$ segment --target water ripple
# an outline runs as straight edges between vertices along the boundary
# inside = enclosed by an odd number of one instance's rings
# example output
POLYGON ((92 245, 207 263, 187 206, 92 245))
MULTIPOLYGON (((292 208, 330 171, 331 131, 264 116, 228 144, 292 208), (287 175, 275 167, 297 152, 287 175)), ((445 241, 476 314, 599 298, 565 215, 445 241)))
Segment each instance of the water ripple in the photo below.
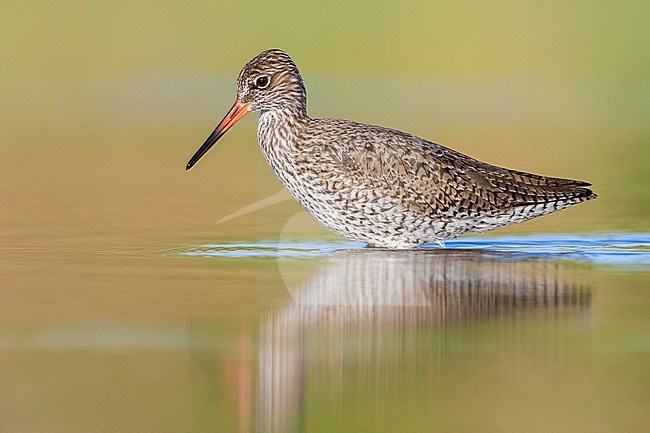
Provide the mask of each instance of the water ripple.
POLYGON ((605 265, 645 267, 650 265, 650 233, 619 233, 617 234, 553 234, 475 238, 461 238, 447 242, 447 247, 452 248, 490 250, 488 251, 517 253, 522 256, 585 261, 605 265))
MULTIPOLYGON (((446 242, 446 249, 491 251, 501 253, 508 253, 503 257, 515 260, 528 257, 546 258, 552 260, 560 259, 581 261, 618 267, 631 267, 637 269, 647 269, 650 265, 650 233, 617 233, 613 234, 545 234, 518 236, 484 237, 464 237, 446 242)), ((304 241, 289 242, 263 241, 252 243, 206 244, 193 246, 175 251, 177 254, 210 258, 218 257, 237 258, 306 258, 323 256, 338 250, 363 248, 364 244, 346 241, 332 242, 304 241)), ((423 250, 433 250, 441 248, 435 245, 422 247, 423 250)))
POLYGON ((338 242, 301 241, 291 242, 264 241, 252 243, 207 244, 197 245, 178 252, 178 254, 192 256, 209 257, 249 258, 253 257, 262 258, 284 257, 303 258, 323 256, 339 250, 346 249, 363 248, 365 244, 359 243, 342 241, 338 242))

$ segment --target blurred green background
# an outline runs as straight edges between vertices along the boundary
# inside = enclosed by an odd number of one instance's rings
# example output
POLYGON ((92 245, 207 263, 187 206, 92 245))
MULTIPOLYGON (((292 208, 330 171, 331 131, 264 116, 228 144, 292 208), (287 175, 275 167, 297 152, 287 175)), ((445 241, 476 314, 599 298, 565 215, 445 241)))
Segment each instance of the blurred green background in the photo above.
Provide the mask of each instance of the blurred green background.
MULTIPOLYGON (((225 237, 240 230, 237 225, 214 228, 213 221, 282 188, 257 151, 254 114, 233 129, 195 170, 185 174, 184 164, 233 102, 236 76, 245 62, 264 49, 277 46, 294 57, 307 83, 310 115, 318 117, 340 117, 407 130, 494 164, 543 174, 591 180, 600 200, 506 230, 517 232, 596 230, 634 231, 648 229, 648 144, 649 136, 648 2, 518 2, 427 1, 423 2, 225 2, 4 2, 0 6, 1 108, 3 192, 10 224, 20 224, 40 206, 47 206, 47 220, 92 217, 129 224, 139 219, 138 226, 175 222, 225 237)), ((278 223, 301 209, 290 201, 240 223, 269 235, 277 232, 278 223)), ((330 236, 315 225, 310 236, 330 236)))

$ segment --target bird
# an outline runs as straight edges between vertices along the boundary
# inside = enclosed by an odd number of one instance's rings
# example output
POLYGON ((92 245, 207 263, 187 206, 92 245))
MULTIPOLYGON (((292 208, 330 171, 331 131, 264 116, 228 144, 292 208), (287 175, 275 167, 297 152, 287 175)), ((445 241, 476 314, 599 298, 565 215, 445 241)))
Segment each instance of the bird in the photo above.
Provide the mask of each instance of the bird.
POLYGON ((289 194, 320 224, 338 235, 376 248, 393 249, 412 249, 429 244, 441 244, 468 232, 481 233, 548 214, 597 197, 584 181, 538 175, 485 163, 443 145, 395 129, 336 118, 313 118, 307 115, 307 92, 297 65, 285 51, 271 48, 257 55, 244 66, 237 78, 236 102, 187 164, 187 171, 237 122, 251 112, 259 111, 257 136, 261 152, 289 194))

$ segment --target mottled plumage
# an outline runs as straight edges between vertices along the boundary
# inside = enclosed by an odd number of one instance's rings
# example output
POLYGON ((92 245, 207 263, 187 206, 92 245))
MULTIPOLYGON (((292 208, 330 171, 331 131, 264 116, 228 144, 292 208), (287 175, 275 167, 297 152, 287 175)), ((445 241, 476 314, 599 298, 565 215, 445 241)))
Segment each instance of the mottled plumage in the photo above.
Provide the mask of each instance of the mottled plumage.
POLYGON ((290 193, 318 222, 339 235, 375 246, 389 248, 412 248, 425 243, 441 242, 469 231, 483 232, 544 215, 596 197, 586 182, 541 176, 487 164, 436 143, 397 130, 335 118, 313 119, 307 115, 305 86, 296 65, 287 54, 279 50, 268 50, 258 55, 243 68, 238 78, 237 102, 201 148, 189 162, 188 169, 239 119, 251 111, 260 110, 258 138, 262 152, 280 180, 290 193))

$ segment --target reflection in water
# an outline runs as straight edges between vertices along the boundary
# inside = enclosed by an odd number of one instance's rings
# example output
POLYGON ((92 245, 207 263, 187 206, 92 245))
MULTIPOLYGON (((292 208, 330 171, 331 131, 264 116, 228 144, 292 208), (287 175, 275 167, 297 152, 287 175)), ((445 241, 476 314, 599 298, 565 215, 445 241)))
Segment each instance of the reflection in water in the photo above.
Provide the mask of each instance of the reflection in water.
POLYGON ((451 323, 501 317, 520 311, 557 309, 563 306, 576 310, 591 306, 589 287, 579 284, 573 268, 566 263, 501 254, 451 250, 399 252, 376 250, 340 251, 322 260, 319 268, 293 295, 295 301, 283 309, 266 317, 261 326, 259 358, 259 427, 263 432, 291 432, 303 430, 307 380, 310 364, 326 377, 354 364, 360 374, 382 363, 382 359, 418 358, 419 335, 433 331, 451 323))

